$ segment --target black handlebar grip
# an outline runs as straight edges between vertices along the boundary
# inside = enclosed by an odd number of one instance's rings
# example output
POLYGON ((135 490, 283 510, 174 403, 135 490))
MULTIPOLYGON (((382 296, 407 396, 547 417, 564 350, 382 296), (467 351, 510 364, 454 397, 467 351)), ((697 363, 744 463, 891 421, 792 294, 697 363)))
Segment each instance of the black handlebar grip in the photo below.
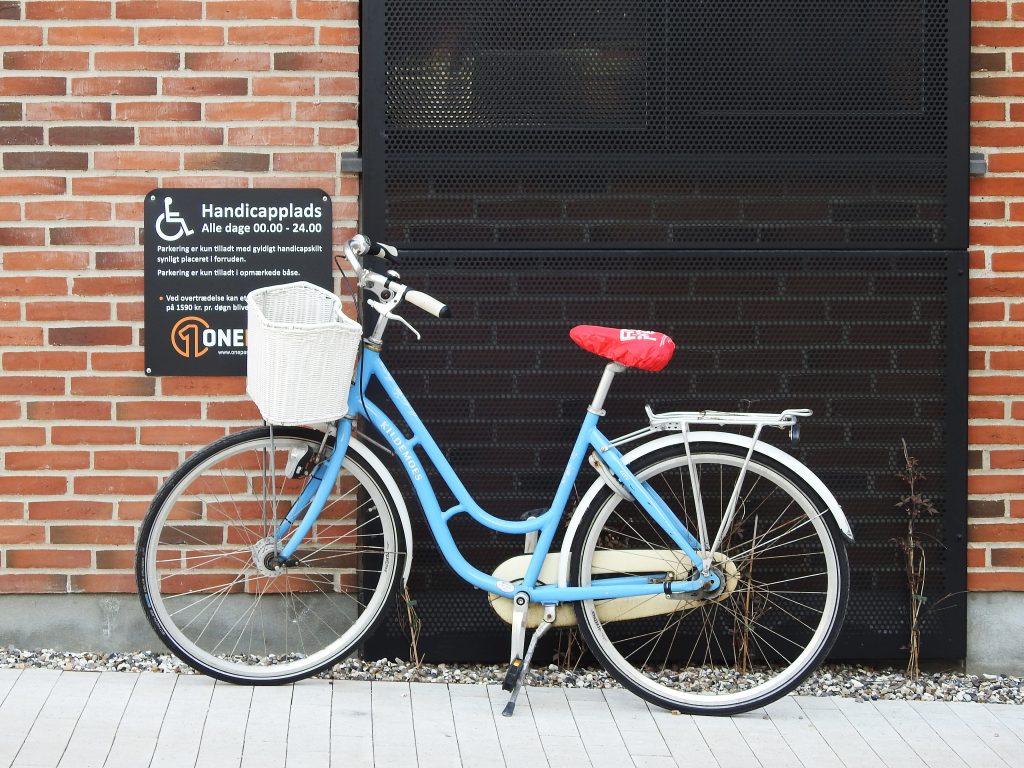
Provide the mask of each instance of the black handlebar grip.
POLYGON ((380 257, 394 264, 398 264, 400 261, 397 248, 383 243, 371 242, 370 248, 367 255, 380 257))

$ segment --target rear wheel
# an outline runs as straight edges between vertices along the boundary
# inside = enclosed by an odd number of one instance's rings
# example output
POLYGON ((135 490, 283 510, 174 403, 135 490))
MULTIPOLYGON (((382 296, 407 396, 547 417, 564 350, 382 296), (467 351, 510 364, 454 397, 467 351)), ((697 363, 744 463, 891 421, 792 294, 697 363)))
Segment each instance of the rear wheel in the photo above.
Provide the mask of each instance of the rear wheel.
MULTIPOLYGON (((616 679, 635 693, 658 706, 695 714, 733 714, 765 705, 795 688, 828 653, 841 627, 849 593, 849 570, 845 548, 828 507, 796 472, 757 453, 746 469, 732 521, 727 523, 712 562, 726 584, 721 592, 698 599, 676 600, 662 596, 576 603, 578 625, 593 653, 616 679)), ((573 546, 570 576, 574 585, 587 586, 618 575, 672 572, 677 580, 691 576, 694 567, 639 505, 607 491, 586 510, 573 546)), ((630 468, 657 493, 694 535, 700 530, 690 469, 692 459, 710 542, 715 540, 746 457, 745 451, 725 444, 692 444, 689 459, 682 446, 669 446, 636 461, 630 468)))
POLYGON ((250 684, 291 682, 320 672, 350 654, 381 617, 400 579, 405 555, 395 506, 375 472, 353 452, 348 453, 322 513, 290 561, 283 564, 277 554, 288 540, 275 541, 275 530, 309 480, 288 467, 290 459, 332 449, 320 432, 298 428, 259 428, 227 436, 194 454, 170 476, 155 498, 142 525, 136 559, 136 572, 143 608, 156 633, 178 657, 201 672, 226 681, 250 684))

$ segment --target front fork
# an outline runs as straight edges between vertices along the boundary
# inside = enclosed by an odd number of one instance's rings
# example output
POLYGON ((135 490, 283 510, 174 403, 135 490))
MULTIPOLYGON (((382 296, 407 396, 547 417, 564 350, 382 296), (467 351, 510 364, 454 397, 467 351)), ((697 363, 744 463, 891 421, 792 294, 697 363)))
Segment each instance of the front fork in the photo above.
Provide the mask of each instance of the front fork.
POLYGON ((309 480, 285 517, 277 527, 274 536, 277 543, 281 542, 301 516, 301 521, 287 543, 278 553, 280 561, 288 562, 309 533, 323 509, 339 474, 351 438, 352 420, 345 418, 339 421, 334 448, 329 458, 316 466, 309 480))

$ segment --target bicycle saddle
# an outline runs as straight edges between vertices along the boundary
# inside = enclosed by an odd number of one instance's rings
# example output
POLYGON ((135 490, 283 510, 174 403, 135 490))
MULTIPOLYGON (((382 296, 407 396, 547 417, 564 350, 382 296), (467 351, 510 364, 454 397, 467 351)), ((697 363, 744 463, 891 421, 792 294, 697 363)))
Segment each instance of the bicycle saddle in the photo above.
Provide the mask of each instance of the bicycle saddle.
POLYGON ((570 336, 574 342, 587 351, 627 366, 649 371, 659 371, 665 367, 673 356, 675 345, 670 337, 660 332, 602 327, 598 326, 581 325, 571 328, 570 336))

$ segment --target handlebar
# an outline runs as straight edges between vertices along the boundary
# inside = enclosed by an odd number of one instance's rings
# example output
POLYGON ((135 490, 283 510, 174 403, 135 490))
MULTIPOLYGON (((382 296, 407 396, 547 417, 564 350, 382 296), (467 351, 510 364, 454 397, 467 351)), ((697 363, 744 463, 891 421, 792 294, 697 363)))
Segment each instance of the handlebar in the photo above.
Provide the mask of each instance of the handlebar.
POLYGON ((414 290, 406 290, 404 298, 408 301, 428 313, 440 318, 446 319, 451 317, 451 312, 449 307, 442 302, 425 293, 414 290))
POLYGON ((426 293, 410 289, 391 275, 383 275, 363 267, 361 260, 363 256, 380 256, 393 263, 398 263, 398 252, 396 248, 386 244, 374 242, 364 235, 358 233, 344 245, 345 256, 358 276, 361 286, 372 283, 390 290, 424 311, 438 318, 451 318, 451 311, 447 305, 426 293))

